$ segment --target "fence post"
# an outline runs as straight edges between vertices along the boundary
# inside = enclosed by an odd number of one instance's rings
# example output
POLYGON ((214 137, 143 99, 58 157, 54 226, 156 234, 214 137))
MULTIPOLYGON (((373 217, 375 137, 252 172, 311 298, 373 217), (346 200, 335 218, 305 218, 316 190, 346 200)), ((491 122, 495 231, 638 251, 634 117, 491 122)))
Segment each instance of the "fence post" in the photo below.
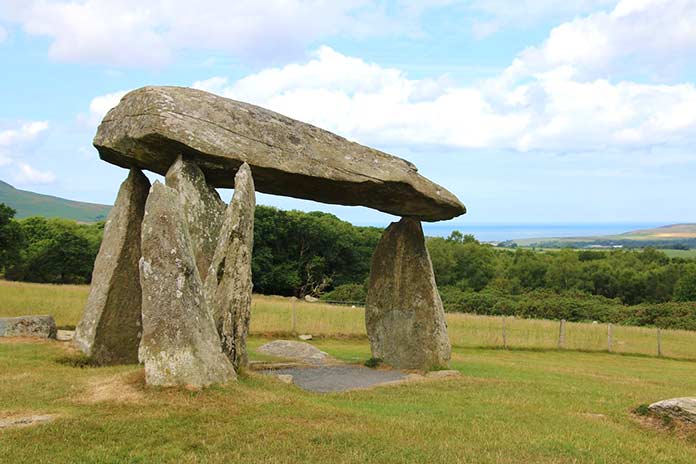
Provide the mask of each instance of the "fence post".
POLYGON ((658 326, 657 331, 657 356, 660 357, 662 356, 661 341, 661 330, 658 326))
POLYGON ((565 336, 565 319, 561 319, 559 327, 558 348, 558 349, 562 349, 564 348, 565 336))
POLYGON ((296 303, 297 299, 293 297, 292 302, 292 333, 294 334, 298 333, 296 331, 296 303))
POLYGON ((609 323, 607 328, 608 342, 608 351, 611 352, 612 350, 612 341, 613 343, 612 336, 612 325, 613 324, 609 323))
POLYGON ((505 349, 507 349, 507 345, 506 328, 506 316, 503 316, 502 319, 502 329, 503 345, 505 349))

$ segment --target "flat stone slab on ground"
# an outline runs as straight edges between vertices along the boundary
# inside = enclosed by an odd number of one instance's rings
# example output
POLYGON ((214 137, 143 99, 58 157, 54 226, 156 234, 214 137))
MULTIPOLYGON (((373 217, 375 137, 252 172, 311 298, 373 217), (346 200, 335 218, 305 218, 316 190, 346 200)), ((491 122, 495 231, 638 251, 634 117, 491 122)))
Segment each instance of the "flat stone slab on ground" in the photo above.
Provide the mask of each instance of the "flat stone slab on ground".
POLYGON ((50 415, 28 415, 30 416, 12 417, 8 417, 4 418, 0 417, 0 429, 15 427, 23 427, 37 424, 50 422, 54 420, 56 416, 50 415))
POLYGON ((14 337, 21 336, 25 336, 47 338, 55 338, 57 329, 55 321, 53 317, 49 315, 31 315, 26 316, 7 318, 0 318, 0 336, 14 337))
POLYGON ((696 424, 696 397, 684 397, 680 398, 676 398, 660 401, 649 405, 648 409, 653 413, 661 415, 666 415, 675 419, 694 424, 696 424))
POLYGON ((406 379, 407 375, 403 372, 394 370, 380 370, 354 365, 336 365, 329 366, 294 368, 267 370, 262 372, 266 375, 285 376, 291 376, 293 383, 304 390, 321 393, 340 392, 371 387, 383 384, 406 379))
POLYGON ((259 353, 286 359, 295 359, 312 364, 324 364, 334 361, 329 355, 308 343, 288 340, 277 340, 263 345, 258 350, 259 353))

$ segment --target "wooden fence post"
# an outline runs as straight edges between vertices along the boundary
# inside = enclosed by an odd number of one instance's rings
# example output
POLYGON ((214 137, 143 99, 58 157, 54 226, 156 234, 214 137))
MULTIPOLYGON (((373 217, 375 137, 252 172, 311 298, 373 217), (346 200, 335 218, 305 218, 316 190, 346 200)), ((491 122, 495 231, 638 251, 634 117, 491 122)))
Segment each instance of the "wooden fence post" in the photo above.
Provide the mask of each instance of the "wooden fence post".
POLYGON ((558 348, 558 349, 562 349, 564 348, 565 336, 565 319, 561 319, 559 327, 558 348))
POLYGON ((502 319, 502 329, 503 345, 505 349, 507 349, 507 345, 506 328, 506 316, 503 316, 502 319))
POLYGON ((612 325, 613 324, 609 323, 607 328, 608 342, 608 351, 611 352, 612 350, 612 341, 613 343, 612 336, 612 325))
POLYGON ((293 297, 292 302, 292 333, 295 334, 297 333, 296 328, 296 303, 297 299, 293 297))
POLYGON ((661 339, 661 330, 658 326, 657 331, 657 356, 660 357, 662 356, 661 339))

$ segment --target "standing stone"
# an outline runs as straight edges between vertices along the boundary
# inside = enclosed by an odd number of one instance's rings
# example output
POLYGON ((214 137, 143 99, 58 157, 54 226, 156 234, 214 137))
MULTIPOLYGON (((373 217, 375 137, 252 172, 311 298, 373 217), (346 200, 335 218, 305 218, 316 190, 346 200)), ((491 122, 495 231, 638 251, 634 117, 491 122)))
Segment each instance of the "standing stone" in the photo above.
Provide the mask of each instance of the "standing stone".
POLYGON ((185 217, 194 252, 195 259, 201 278, 205 280, 217 243, 225 209, 225 205, 216 190, 207 183, 204 175, 200 168, 193 162, 186 160, 179 156, 169 169, 166 175, 166 185, 178 191, 179 202, 185 217))
POLYGON ((89 295, 82 319, 76 329, 74 343, 86 354, 100 364, 137 363, 139 346, 142 328, 141 319, 141 289, 138 274, 138 261, 140 257, 140 245, 141 225, 150 184, 146 176, 138 169, 130 169, 128 177, 121 185, 114 207, 109 214, 104 229, 103 240, 95 262, 89 295))
POLYGON ((142 233, 142 257, 140 261, 140 278, 143 292, 142 297, 143 334, 140 347, 139 358, 145 364, 146 384, 163 386, 186 385, 200 387, 216 383, 223 383, 236 377, 232 364, 221 351, 220 340, 203 294, 203 287, 196 263, 187 221, 181 209, 178 192, 156 181, 152 188, 146 205, 142 233))
POLYGON ((249 326, 252 291, 253 287, 251 266, 253 245, 253 231, 255 204, 254 183, 249 166, 244 162, 236 175, 234 195, 227 209, 214 257, 205 282, 205 294, 220 336, 223 351, 233 363, 235 369, 248 364, 246 342, 249 326))
POLYGON ((443 307, 437 288, 421 225, 418 220, 406 217, 387 227, 373 255, 366 306, 366 326, 373 357, 382 359, 388 364, 397 368, 426 369, 447 365, 450 358, 451 348, 447 333, 443 307))

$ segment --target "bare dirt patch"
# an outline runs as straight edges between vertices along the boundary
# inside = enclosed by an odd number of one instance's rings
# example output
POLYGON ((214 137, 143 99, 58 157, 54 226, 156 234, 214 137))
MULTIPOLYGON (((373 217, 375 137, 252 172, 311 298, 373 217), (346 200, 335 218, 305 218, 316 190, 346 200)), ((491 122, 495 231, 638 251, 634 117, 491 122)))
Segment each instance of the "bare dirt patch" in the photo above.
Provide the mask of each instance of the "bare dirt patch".
POLYGON ((38 414, 36 413, 12 414, 0 412, 0 430, 12 428, 32 426, 53 421, 57 416, 53 414, 38 414))
POLYGON ((82 397, 78 402, 91 404, 105 402, 128 403, 139 403, 143 402, 145 398, 144 387, 144 372, 140 370, 136 372, 115 375, 110 377, 94 379, 88 384, 87 393, 82 397))

